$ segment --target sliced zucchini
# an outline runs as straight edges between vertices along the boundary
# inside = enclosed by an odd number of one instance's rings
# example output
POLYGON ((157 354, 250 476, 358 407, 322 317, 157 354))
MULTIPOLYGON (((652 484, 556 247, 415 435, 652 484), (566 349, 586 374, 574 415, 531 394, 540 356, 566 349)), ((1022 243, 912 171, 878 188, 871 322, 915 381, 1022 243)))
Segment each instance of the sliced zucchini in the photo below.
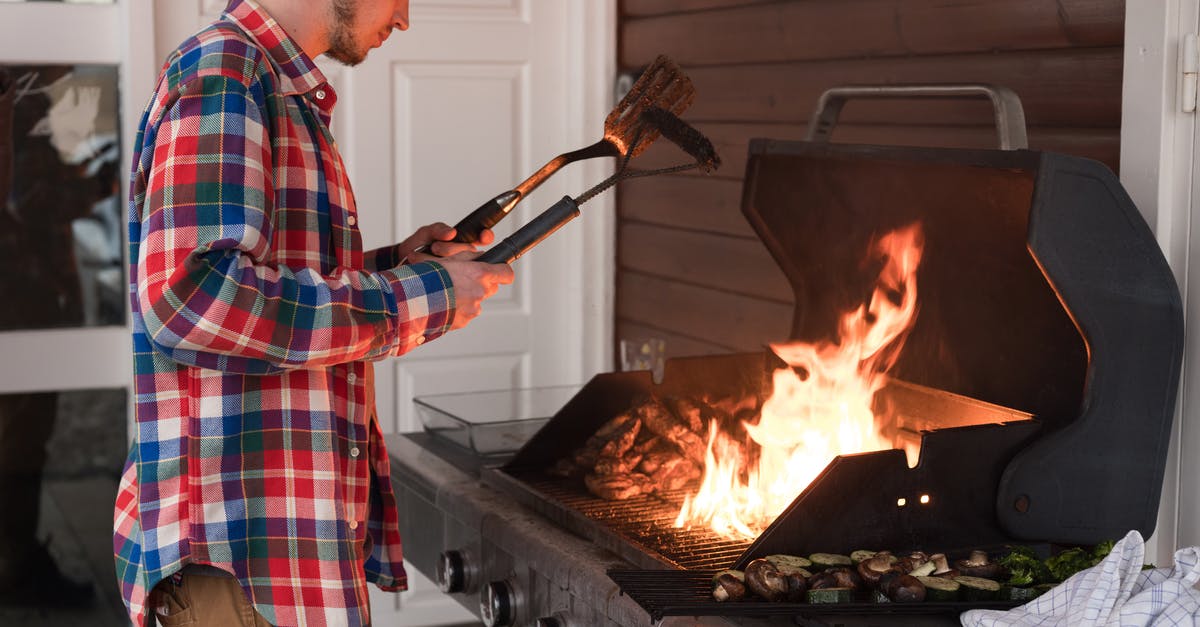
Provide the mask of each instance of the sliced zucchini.
POLYGON ((864 550, 855 550, 850 555, 851 562, 855 566, 861 562, 871 559, 875 555, 876 551, 864 550))
POLYGON ((800 569, 808 570, 813 565, 810 560, 800 556, 781 554, 767 555, 765 558, 781 570, 791 572, 800 569))
POLYGON ((807 591, 807 599, 810 604, 848 603, 852 601, 854 592, 852 588, 839 587, 837 588, 831 588, 811 589, 807 591))
POLYGON ((961 585, 961 594, 963 599, 969 601, 979 601, 994 600, 999 596, 1000 590, 1000 584, 993 580, 969 576, 958 576, 953 579, 961 585))
POLYGON ((1024 602, 1034 599, 1038 594, 1035 589, 1031 586, 1022 587, 1020 586, 1002 585, 1000 591, 1000 598, 1007 600, 1024 602))
POLYGON ((812 570, 817 571, 827 568, 842 566, 852 566, 851 559, 849 556, 839 554, 821 553, 814 553, 808 557, 812 564, 812 570))
POLYGON ((958 600, 960 593, 961 584, 955 581, 946 578, 927 576, 917 576, 917 578, 926 588, 926 600, 932 602, 949 602, 958 600))

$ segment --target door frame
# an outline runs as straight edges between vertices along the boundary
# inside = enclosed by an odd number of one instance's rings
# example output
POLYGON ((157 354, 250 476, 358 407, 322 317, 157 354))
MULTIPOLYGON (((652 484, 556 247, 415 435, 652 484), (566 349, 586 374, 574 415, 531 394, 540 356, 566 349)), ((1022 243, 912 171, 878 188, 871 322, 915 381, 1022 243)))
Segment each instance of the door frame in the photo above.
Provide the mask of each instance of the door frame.
MULTIPOLYGON (((0 63, 102 64, 118 66, 122 159, 127 163, 144 99, 150 94, 157 66, 154 56, 153 8, 151 0, 117 0, 111 4, 79 4, 34 2, 0 3, 0 63)), ((0 332, 0 354, 7 356, 0 380, 0 394, 11 393, 129 387, 132 380, 132 360, 128 311, 124 325, 0 332)), ((120 188, 122 208, 128 195, 124 184, 120 188)))
MULTIPOLYGON (((1192 289, 1200 274, 1200 230, 1192 226, 1191 211, 1200 199, 1193 171, 1196 163, 1196 113, 1182 113, 1180 102, 1182 36, 1200 30, 1200 0, 1141 0, 1126 4, 1120 166, 1120 180, 1154 232, 1177 279, 1184 302, 1185 323, 1200 314, 1200 288, 1192 289)), ((1200 358, 1200 335, 1188 334, 1185 338, 1183 370, 1163 485, 1156 531, 1147 542, 1146 560, 1161 566, 1170 565, 1176 547, 1200 544, 1200 495, 1192 478, 1200 476, 1200 417, 1194 409, 1200 401, 1200 368, 1189 367, 1200 358)))

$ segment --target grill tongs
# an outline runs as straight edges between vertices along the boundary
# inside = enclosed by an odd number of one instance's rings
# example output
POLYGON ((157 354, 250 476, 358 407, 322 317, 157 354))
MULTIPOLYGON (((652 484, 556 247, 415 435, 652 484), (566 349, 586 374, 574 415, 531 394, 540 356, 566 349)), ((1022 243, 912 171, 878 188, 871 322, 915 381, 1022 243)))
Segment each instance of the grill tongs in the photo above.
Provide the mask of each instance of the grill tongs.
MULTIPOLYGON (((493 226, 510 213, 515 206, 557 171, 573 162, 600 157, 614 157, 626 160, 644 151, 659 135, 659 130, 641 114, 650 108, 658 108, 679 116, 690 105, 694 97, 694 86, 676 63, 664 55, 660 55, 652 64, 648 66, 626 94, 605 118, 603 139, 587 147, 558 155, 512 190, 506 191, 486 202, 455 225, 456 232, 455 242, 476 243, 482 231, 493 226)), ((428 247, 422 247, 415 252, 422 252, 428 247)))
POLYGON ((615 173, 577 197, 566 196, 509 236, 479 256, 476 260, 491 263, 510 263, 562 226, 580 214, 579 206, 620 181, 626 179, 696 169, 711 172, 719 167, 720 160, 710 140, 697 130, 679 118, 671 111, 651 105, 639 114, 642 129, 651 129, 656 139, 660 134, 689 154, 695 161, 674 166, 651 170, 632 170, 627 167, 630 160, 644 142, 640 136, 633 137, 629 148, 615 173))

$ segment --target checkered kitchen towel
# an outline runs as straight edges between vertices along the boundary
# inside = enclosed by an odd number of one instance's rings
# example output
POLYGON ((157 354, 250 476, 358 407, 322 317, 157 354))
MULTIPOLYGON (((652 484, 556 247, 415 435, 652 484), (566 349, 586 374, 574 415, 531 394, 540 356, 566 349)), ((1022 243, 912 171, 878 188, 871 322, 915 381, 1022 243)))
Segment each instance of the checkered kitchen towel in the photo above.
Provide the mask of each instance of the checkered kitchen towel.
POLYGON ((1115 545, 1110 555, 1097 565, 1076 574, 1037 599, 1010 611, 972 610, 961 615, 961 624, 968 627, 1033 627, 1058 626, 1081 627, 1104 626, 1200 626, 1200 590, 1196 586, 1200 578, 1200 547, 1183 548, 1175 552, 1175 567, 1143 570, 1145 548, 1143 539, 1137 531, 1132 531, 1115 545))

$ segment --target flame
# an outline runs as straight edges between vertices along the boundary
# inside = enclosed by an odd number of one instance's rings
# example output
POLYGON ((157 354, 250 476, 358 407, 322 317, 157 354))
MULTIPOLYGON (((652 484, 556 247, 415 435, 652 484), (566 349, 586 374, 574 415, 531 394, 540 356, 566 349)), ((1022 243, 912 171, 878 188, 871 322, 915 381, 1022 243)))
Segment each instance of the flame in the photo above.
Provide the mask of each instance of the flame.
POLYGON ((891 441, 880 435, 872 408, 875 393, 885 384, 885 374, 894 363, 917 313, 916 276, 923 248, 923 233, 918 223, 891 232, 877 239, 870 254, 884 263, 870 300, 841 317, 837 341, 771 345, 772 350, 789 366, 773 372, 773 394, 765 401, 757 424, 743 423, 749 439, 745 444, 719 429, 715 421, 710 424, 704 476, 697 493, 686 498, 674 526, 707 526, 724 537, 754 540, 837 455, 893 448, 891 441))

